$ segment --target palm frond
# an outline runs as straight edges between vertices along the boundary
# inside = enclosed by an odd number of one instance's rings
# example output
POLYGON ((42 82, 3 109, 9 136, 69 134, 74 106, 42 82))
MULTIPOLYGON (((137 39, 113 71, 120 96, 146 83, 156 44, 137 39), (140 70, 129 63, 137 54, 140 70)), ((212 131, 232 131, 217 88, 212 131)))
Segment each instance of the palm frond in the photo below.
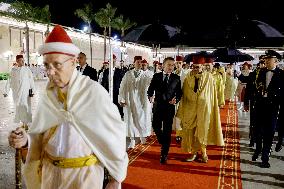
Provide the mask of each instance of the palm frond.
POLYGON ((95 19, 95 13, 93 13, 93 6, 90 2, 89 4, 85 4, 84 6, 85 7, 81 9, 77 9, 75 12, 75 15, 82 19, 85 22, 89 24, 95 19))

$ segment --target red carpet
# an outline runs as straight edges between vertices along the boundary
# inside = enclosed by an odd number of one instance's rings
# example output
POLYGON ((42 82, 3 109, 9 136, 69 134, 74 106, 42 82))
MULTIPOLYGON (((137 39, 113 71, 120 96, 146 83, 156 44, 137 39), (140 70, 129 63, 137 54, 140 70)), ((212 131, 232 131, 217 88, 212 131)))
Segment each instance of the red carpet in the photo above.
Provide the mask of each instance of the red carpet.
POLYGON ((168 158, 168 165, 160 165, 159 161, 160 153, 160 146, 157 142, 154 135, 147 139, 147 145, 137 145, 136 148, 128 152, 130 160, 127 177, 122 186, 123 189, 185 189, 190 188, 194 189, 235 188, 241 188, 240 171, 240 160, 239 137, 237 125, 237 113, 235 104, 228 104, 221 111, 221 118, 225 143, 225 147, 208 146, 208 155, 209 159, 208 163, 202 163, 197 161, 191 162, 182 162, 188 156, 183 153, 173 139, 168 158))

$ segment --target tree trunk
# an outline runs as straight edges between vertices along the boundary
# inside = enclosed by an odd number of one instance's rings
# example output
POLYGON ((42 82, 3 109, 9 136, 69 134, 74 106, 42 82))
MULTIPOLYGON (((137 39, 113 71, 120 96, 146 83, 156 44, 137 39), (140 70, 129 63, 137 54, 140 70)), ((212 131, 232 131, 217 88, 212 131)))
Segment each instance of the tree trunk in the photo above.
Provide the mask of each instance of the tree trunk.
POLYGON ((89 23, 88 22, 89 26, 89 35, 90 47, 90 51, 91 65, 92 68, 93 55, 92 57, 92 46, 91 33, 92 32, 91 28, 91 24, 89 23))
POLYGON ((106 59, 106 38, 107 32, 105 27, 104 30, 104 63, 106 59))
MULTIPOLYGON (((123 52, 121 50, 121 54, 120 61, 124 60, 123 59, 123 52)), ((123 46, 123 41, 121 39, 121 46, 123 46)))
MULTIPOLYGON (((125 45, 124 44, 123 40, 124 34, 124 30, 122 28, 121 33, 122 31, 121 36, 121 46, 125 45)), ((121 62, 123 59, 123 53, 125 53, 121 51, 121 62)))
POLYGON ((111 27, 109 23, 109 29, 108 27, 109 31, 109 58, 110 62, 109 67, 109 92, 111 100, 113 100, 113 58, 112 53, 111 38, 111 27))
POLYGON ((44 34, 45 38, 46 37, 48 36, 50 32, 49 28, 49 24, 47 24, 47 29, 44 34))
POLYGON ((26 29, 25 27, 26 31, 25 35, 26 33, 25 37, 26 35, 26 56, 28 66, 30 63, 30 59, 29 46, 29 28, 27 22, 26 23, 26 29))

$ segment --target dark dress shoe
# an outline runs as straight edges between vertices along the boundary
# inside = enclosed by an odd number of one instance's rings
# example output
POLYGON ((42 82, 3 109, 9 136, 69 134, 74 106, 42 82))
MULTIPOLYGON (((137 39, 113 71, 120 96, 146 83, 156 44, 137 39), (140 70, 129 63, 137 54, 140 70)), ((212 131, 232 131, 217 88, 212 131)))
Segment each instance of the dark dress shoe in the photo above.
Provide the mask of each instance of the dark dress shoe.
POLYGON ((267 162, 261 162, 260 167, 263 168, 270 168, 270 164, 267 162))
POLYGON ((182 139, 180 136, 177 136, 176 139, 175 139, 177 144, 180 144, 182 139))
POLYGON ((281 143, 277 143, 275 149, 276 153, 277 152, 281 151, 282 147, 282 144, 281 143))
POLYGON ((254 142, 251 140, 249 144, 249 147, 254 147, 254 142))
POLYGON ((253 154, 252 159, 252 161, 257 161, 259 155, 257 154, 253 154))
POLYGON ((167 156, 165 155, 161 155, 160 162, 162 164, 167 164, 167 156))

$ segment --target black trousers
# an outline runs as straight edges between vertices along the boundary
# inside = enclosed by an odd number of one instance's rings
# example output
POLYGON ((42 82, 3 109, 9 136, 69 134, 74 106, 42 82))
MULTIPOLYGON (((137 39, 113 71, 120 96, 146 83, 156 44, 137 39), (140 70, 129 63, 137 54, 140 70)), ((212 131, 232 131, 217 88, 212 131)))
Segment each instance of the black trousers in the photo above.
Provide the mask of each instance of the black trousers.
POLYGON ((253 100, 251 100, 249 105, 250 107, 250 122, 249 135, 250 141, 251 143, 255 143, 256 139, 255 138, 254 130, 256 123, 256 117, 255 113, 256 115, 255 108, 255 101, 253 100))
POLYGON ((152 123, 153 129, 157 137, 158 141, 161 145, 161 155, 168 155, 168 153, 171 141, 171 137, 172 129, 173 119, 175 112, 175 106, 170 104, 156 105, 154 103, 153 112, 153 119, 152 123))
POLYGON ((256 101, 255 111, 256 121, 254 132, 256 145, 255 154, 257 155, 261 154, 261 158, 263 162, 267 162, 269 161, 269 157, 270 151, 273 141, 276 128, 279 109, 279 104, 277 103, 273 103, 269 100, 267 98, 263 98, 256 101))
POLYGON ((119 112, 121 116, 122 119, 124 117, 123 108, 124 107, 121 107, 118 101, 118 99, 119 91, 115 90, 113 92, 113 102, 118 108, 119 112))
POLYGON ((283 117, 284 115, 280 114, 282 115, 279 115, 279 117, 277 125, 278 137, 278 143, 282 144, 283 143, 284 135, 284 117, 283 117))

